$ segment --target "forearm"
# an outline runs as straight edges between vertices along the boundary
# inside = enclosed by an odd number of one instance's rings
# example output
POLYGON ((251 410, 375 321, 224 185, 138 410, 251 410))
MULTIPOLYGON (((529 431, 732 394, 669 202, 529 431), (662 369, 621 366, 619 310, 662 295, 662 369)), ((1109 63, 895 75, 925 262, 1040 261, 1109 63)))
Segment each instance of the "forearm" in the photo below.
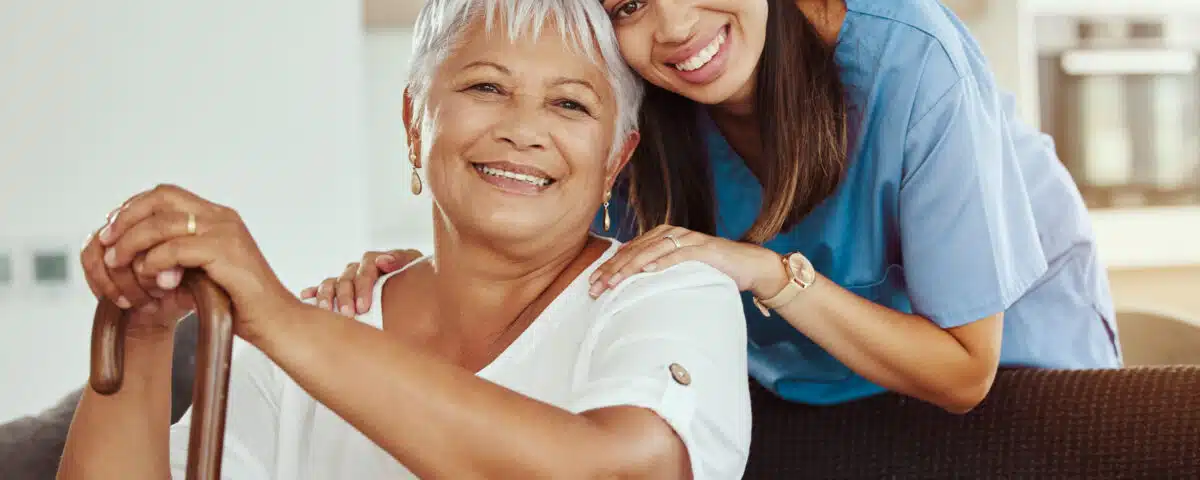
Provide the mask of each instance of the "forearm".
POLYGON ((988 348, 975 348, 960 341, 955 335, 923 317, 894 310, 877 304, 852 293, 825 278, 818 278, 817 282, 793 301, 777 310, 779 315, 850 368, 867 379, 890 390, 930 402, 953 412, 964 412, 974 407, 988 391, 995 375, 995 353, 988 348))
POLYGON ((124 378, 120 391, 110 396, 99 395, 89 385, 85 388, 71 424, 58 473, 58 479, 112 478, 161 480, 169 477, 169 431, 171 412, 171 368, 172 342, 169 337, 162 341, 139 341, 130 338, 125 343, 124 378))
POLYGON ((417 475, 432 478, 584 478, 627 474, 641 466, 628 452, 638 447, 620 444, 589 419, 534 400, 479 378, 475 374, 409 347, 377 329, 315 307, 304 306, 289 314, 286 325, 260 337, 256 345, 312 396, 371 439, 417 475))

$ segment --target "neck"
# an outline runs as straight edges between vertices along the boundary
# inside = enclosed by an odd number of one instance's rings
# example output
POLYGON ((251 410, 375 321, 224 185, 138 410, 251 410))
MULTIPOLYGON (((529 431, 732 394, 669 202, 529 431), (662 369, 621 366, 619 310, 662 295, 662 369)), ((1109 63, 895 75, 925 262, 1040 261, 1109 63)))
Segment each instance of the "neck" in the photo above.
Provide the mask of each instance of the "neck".
MULTIPOLYGON (((847 14, 847 7, 844 0, 795 0, 795 5, 813 26, 817 33, 827 45, 836 45, 847 14)), ((746 121, 754 119, 754 106, 756 97, 757 77, 758 73, 757 69, 748 82, 735 94, 725 101, 710 108, 710 115, 715 118, 720 117, 731 123, 741 124, 746 121)))
POLYGON ((757 176, 761 173, 756 167, 762 155, 763 145, 763 134, 757 117, 751 112, 746 114, 721 108, 709 108, 709 115, 725 140, 757 176))
POLYGON ((847 13, 847 7, 844 0, 796 0, 797 6, 813 26, 820 37, 828 45, 836 45, 847 13))
POLYGON ((583 235, 568 241, 544 242, 536 247, 514 251, 498 248, 495 244, 479 240, 452 229, 439 220, 435 220, 433 289, 441 321, 459 323, 465 331, 486 332, 502 332, 567 270, 587 246, 590 236, 583 235))
POLYGON ((747 84, 743 86, 741 90, 725 101, 709 107, 710 115, 714 120, 719 117, 736 121, 740 121, 751 120, 755 118, 755 112, 754 107, 756 96, 758 69, 756 69, 747 84))

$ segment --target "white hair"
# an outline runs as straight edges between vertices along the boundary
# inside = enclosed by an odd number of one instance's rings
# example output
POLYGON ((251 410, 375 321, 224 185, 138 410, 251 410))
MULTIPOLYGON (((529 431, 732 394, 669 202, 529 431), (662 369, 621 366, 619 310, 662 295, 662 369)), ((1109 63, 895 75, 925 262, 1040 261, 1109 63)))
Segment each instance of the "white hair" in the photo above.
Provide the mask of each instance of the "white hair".
POLYGON ((497 15, 504 20, 511 41, 516 42, 522 33, 531 33, 536 38, 548 22, 553 22, 564 42, 602 67, 617 103, 617 125, 610 156, 618 153, 629 133, 637 129, 639 111, 644 93, 642 81, 623 60, 610 19, 598 0, 427 0, 416 20, 413 45, 412 64, 407 84, 418 116, 425 107, 430 85, 437 67, 449 56, 457 43, 475 20, 483 19, 489 32, 497 15))

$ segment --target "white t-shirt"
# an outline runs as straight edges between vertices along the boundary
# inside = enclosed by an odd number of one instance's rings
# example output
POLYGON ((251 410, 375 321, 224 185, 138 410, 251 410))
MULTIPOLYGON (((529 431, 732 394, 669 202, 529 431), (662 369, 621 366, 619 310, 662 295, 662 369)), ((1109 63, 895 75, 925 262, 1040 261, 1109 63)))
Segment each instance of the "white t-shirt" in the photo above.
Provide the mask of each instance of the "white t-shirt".
MULTIPOLYGON (((751 421, 747 368, 746 331, 739 291, 731 279, 708 265, 690 261, 658 272, 635 275, 597 299, 589 297, 587 279, 593 270, 616 252, 616 243, 598 260, 571 283, 509 347, 476 375, 512 390, 574 413, 614 406, 637 406, 652 410, 669 423, 687 446, 695 479, 734 480, 742 476, 749 450, 751 421)), ((415 478, 398 461, 304 391, 257 349, 240 343, 231 371, 222 478, 241 480, 353 479, 358 480, 415 478)), ((184 479, 191 411, 170 429, 172 477, 184 479)), ((372 310, 358 319, 382 329, 380 292, 389 274, 376 283, 372 310)))

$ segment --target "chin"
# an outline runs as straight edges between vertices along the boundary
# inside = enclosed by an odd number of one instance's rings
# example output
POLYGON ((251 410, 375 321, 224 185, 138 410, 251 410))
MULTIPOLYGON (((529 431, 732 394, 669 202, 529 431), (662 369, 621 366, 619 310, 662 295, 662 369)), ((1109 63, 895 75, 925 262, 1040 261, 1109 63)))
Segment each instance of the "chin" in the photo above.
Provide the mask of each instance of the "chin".
POLYGON ((547 222, 545 218, 529 211, 520 211, 496 209, 490 211, 483 209, 474 211, 469 223, 474 226, 459 229, 461 231, 485 239, 499 247, 510 246, 516 248, 534 243, 540 239, 544 239, 554 230, 554 225, 547 222))
POLYGON ((697 103, 705 105, 720 105, 731 101, 736 95, 739 89, 733 86, 711 85, 701 87, 697 87, 689 85, 675 92, 697 103))
POLYGON ((709 83, 703 85, 691 84, 675 78, 675 72, 669 67, 663 67, 666 71, 658 73, 659 78, 666 77, 667 81, 655 83, 660 87, 682 96, 697 103, 705 105, 719 105, 734 101, 745 91, 747 91, 746 84, 753 85, 756 81, 754 64, 747 68, 739 65, 730 71, 726 71, 709 83))

